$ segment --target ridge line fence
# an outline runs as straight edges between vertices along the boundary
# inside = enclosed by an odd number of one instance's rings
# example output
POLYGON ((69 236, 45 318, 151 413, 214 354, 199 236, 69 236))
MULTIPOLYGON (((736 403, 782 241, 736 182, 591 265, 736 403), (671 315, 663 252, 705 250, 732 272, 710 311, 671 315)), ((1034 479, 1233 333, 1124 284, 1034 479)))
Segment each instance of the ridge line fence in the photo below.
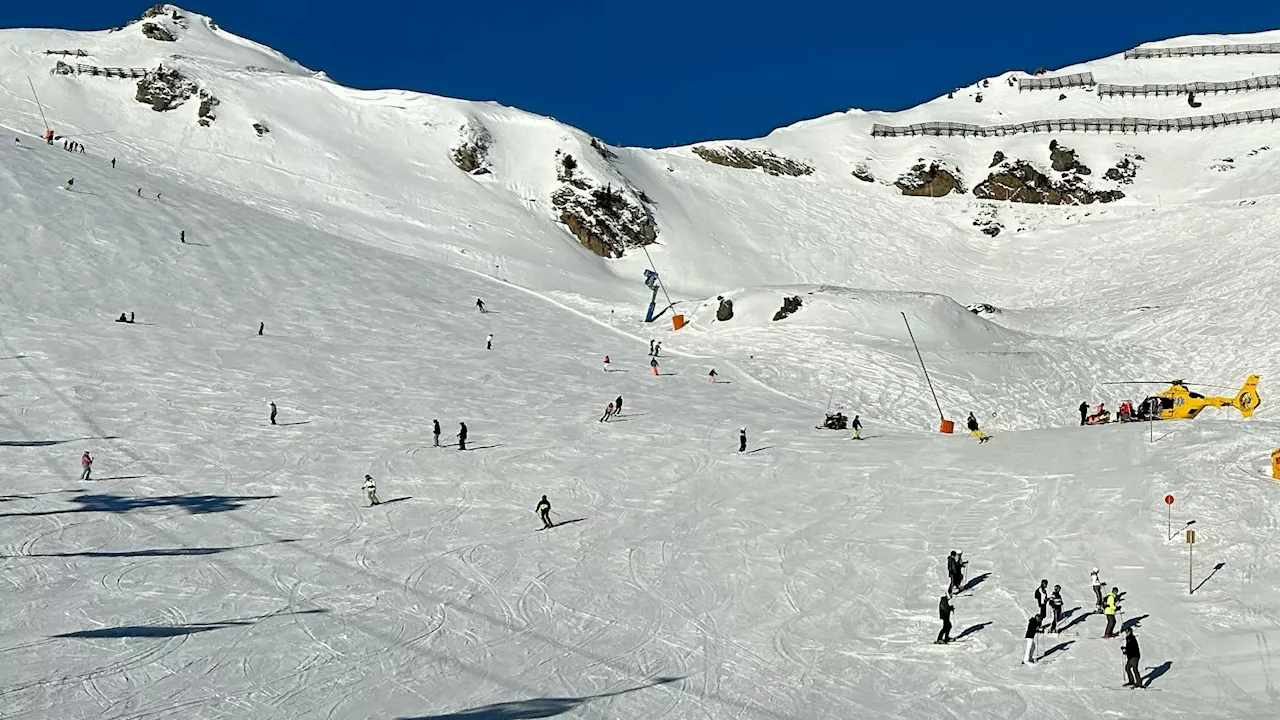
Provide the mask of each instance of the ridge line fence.
POLYGON ((141 68, 101 67, 77 63, 74 67, 60 60, 50 74, 76 75, 87 74, 94 76, 102 76, 110 78, 136 79, 145 77, 148 70, 141 68))
POLYGON ((1046 77, 1018 78, 1018 91, 1044 90, 1091 86, 1095 84, 1093 74, 1088 72, 1062 76, 1046 77))
POLYGON ((1273 122, 1280 118, 1280 108, 1267 109, 1176 118, 1153 119, 1132 117, 1051 119, 991 126, 949 122, 933 122, 899 126, 873 124, 872 137, 936 136, 957 137, 1002 137, 1019 134, 1049 132, 1085 132, 1133 134, 1156 132, 1178 132, 1264 122, 1273 122))
POLYGON ((1280 74, 1254 77, 1246 80, 1224 82, 1202 82, 1167 84, 1124 85, 1110 84, 1098 84, 1098 96, 1155 95, 1179 95, 1191 93, 1201 94, 1227 92, 1236 92, 1280 88, 1280 74))
POLYGON ((44 55, 56 55, 80 57, 88 57, 89 53, 82 49, 78 49, 74 50, 45 50, 44 55))
POLYGON ((1275 54, 1280 53, 1280 43, 1252 43, 1248 44, 1214 45, 1205 45, 1163 48, 1137 48, 1125 51, 1124 55, 1125 59, 1145 59, 1213 55, 1264 54, 1275 54))

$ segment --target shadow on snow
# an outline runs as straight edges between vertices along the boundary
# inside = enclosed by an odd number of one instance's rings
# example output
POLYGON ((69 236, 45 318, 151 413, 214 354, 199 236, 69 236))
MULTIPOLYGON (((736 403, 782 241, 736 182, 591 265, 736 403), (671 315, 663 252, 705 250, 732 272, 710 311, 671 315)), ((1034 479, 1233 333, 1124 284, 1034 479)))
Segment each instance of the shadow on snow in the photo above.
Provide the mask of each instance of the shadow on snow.
POLYGON ((91 512, 124 513, 148 508, 163 507, 175 507, 184 509, 190 514, 202 514, 222 512, 240 509, 247 501, 273 499, 278 495, 250 496, 199 495, 192 494, 184 495, 153 497, 127 497, 116 494, 85 494, 71 498, 73 502, 79 503, 81 507, 69 509, 44 511, 0 513, 0 517, 43 516, 63 514, 91 512))
POLYGON ((593 701, 617 696, 680 680, 684 678, 672 677, 660 677, 647 684, 608 693, 579 697, 571 697, 537 698, 494 704, 447 714, 399 718, 399 720, 526 720, 551 717, 567 713, 593 701))
POLYGON ((51 636, 55 638, 70 639, 117 639, 140 638, 167 638, 187 635, 232 627, 252 625, 265 618, 283 615, 294 615, 327 613, 328 609, 315 609, 286 613, 276 613, 250 618, 245 618, 207 623, 194 623, 179 625, 147 625, 121 626, 71 632, 51 636))
POLYGON ((283 539, 270 542, 236 546, 215 547, 167 548, 119 551, 95 551, 73 552, 39 553, 29 553, 14 555, 0 555, 0 558, 9 559, 22 557, 59 558, 81 557, 90 558, 172 557, 197 556, 218 554, 229 551, 259 547, 275 544, 298 542, 298 539, 283 539))

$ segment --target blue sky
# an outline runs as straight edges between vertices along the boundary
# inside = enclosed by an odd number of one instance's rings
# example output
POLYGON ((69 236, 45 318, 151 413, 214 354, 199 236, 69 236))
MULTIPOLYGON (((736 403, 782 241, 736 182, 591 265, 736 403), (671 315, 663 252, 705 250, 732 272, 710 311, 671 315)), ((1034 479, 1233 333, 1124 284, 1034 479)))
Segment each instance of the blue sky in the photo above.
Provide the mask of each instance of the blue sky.
MULTIPOLYGON (((1255 31, 1280 27, 1280 1, 1252 0, 1080 3, 985 3, 980 8, 954 0, 895 2, 789 0, 601 2, 443 2, 439 0, 383 0, 365 5, 327 0, 188 0, 177 5, 213 17, 224 29, 262 42, 346 85, 365 88, 394 87, 478 100, 492 100, 551 116, 619 145, 670 146, 703 140, 761 136, 777 126, 850 108, 902 109, 1007 69, 1053 68, 1121 51, 1147 40, 1194 33, 1255 31)), ((148 1, 65 0, 55 3, 10 1, 0 8, 0 26, 96 29, 120 25, 141 14, 148 1)))

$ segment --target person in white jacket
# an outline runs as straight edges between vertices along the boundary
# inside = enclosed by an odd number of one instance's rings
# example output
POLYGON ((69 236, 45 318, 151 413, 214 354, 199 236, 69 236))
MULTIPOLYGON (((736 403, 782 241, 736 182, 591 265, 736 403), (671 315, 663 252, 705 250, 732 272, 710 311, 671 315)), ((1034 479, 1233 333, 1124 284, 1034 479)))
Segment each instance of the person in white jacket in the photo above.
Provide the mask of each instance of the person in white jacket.
POLYGON ((1029 618, 1025 634, 1026 643, 1023 664, 1031 664, 1035 662, 1034 656, 1035 650, 1035 639, 1036 633, 1040 630, 1042 618, 1036 615, 1029 616, 1029 618))
POLYGON ((376 484, 371 475, 365 474, 363 488, 364 489, 370 502, 370 506, 374 506, 380 504, 380 501, 377 496, 376 491, 376 484))
POLYGON ((1100 573, 1099 568, 1095 566, 1091 572, 1091 582, 1093 590, 1095 594, 1096 602, 1096 607, 1095 611, 1101 611, 1103 608, 1103 595, 1101 589, 1103 586, 1103 581, 1100 580, 1100 573))

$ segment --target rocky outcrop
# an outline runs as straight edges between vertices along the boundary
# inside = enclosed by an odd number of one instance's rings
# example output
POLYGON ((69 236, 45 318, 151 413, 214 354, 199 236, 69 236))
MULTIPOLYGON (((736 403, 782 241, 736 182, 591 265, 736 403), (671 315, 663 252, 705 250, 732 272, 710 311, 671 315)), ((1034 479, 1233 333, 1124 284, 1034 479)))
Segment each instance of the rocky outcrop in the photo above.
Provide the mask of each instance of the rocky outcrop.
POLYGON ((722 296, 718 296, 719 305, 716 314, 717 321, 724 322, 731 320, 734 314, 733 301, 722 296))
POLYGON ((1057 140, 1052 140, 1049 144, 1051 164, 1052 169, 1059 172, 1073 172, 1079 175, 1088 175, 1092 173, 1091 169, 1079 162, 1074 150, 1058 144, 1057 140))
POLYGON ((220 103, 218 99, 206 90, 202 89, 198 93, 201 100, 198 112, 198 122, 201 127, 209 127, 217 116, 215 110, 220 103))
POLYGON ((977 303, 975 304, 970 304, 967 308, 969 311, 977 315, 993 315, 1002 313, 1000 309, 988 303, 977 303))
POLYGON ((255 122, 252 126, 255 131, 259 137, 264 136, 270 132, 269 127, 265 123, 261 122, 255 122))
POLYGON ((176 70, 166 70, 162 67, 155 70, 147 72, 146 76, 137 83, 136 101, 149 105, 159 113, 177 108, 197 93, 198 87, 196 83, 176 70))
POLYGON ((1113 202, 1124 197, 1124 193, 1118 190, 1093 190, 1077 175, 1070 175, 1059 181, 1050 178, 1023 160, 1004 164, 973 190, 975 196, 982 199, 1035 204, 1085 204, 1113 202))
POLYGON ((492 146, 494 141, 491 135, 483 124, 477 120, 471 118, 460 130, 459 140, 450 151, 450 157, 455 166, 464 172, 474 175, 483 175, 491 173, 487 158, 488 151, 492 146))
POLYGON ((628 249, 655 243, 658 233, 656 221, 639 193, 628 187, 616 187, 611 184, 601 187, 580 173, 578 162, 572 155, 556 151, 557 178, 563 185, 551 194, 552 205, 558 213, 558 218, 584 247, 604 258, 619 258, 628 249))
POLYGON ((927 163, 922 159, 896 181, 895 185, 905 196, 942 197, 954 191, 961 194, 966 192, 958 170, 937 162, 927 163))
POLYGON ((779 321, 788 317, 798 311, 802 305, 802 299, 798 296, 784 297, 781 309, 776 312, 772 319, 774 321, 779 321))
POLYGON ((168 6, 165 4, 157 4, 150 7, 143 12, 140 18, 142 20, 146 20, 151 18, 163 16, 168 13, 168 6))
POLYGON ((984 203, 979 211, 972 224, 980 230, 984 234, 990 237, 997 237, 1004 229, 1003 224, 999 222, 997 207, 993 204, 986 204, 984 203))
POLYGON ((167 42, 174 42, 178 39, 174 34, 164 27, 158 24, 148 22, 142 24, 141 28, 142 34, 150 39, 167 42))
POLYGON ((809 175, 814 172, 814 168, 802 162, 779 156, 768 150, 760 149, 749 149, 730 146, 711 147, 705 146, 696 146, 691 150, 705 161, 724 166, 745 169, 761 169, 770 175, 795 177, 809 175))
POLYGON ((871 183, 875 183, 875 178, 867 163, 859 163, 853 169, 852 174, 854 177, 864 182, 871 183))
POLYGON ((600 156, 607 161, 614 161, 618 156, 609 149, 609 148, 596 138, 592 138, 590 142, 590 146, 597 151, 600 156))
POLYGON ((52 72, 52 74, 61 75, 73 75, 77 73, 75 67, 60 60, 56 62, 55 67, 52 72))
POLYGON ((1138 162, 1146 159, 1141 155, 1132 155, 1126 154, 1124 158, 1113 167, 1109 169, 1104 173, 1104 177, 1109 180, 1122 184, 1132 184, 1135 178, 1139 167, 1138 162))
POLYGON ((1005 154, 1001 151, 996 151, 993 156, 991 163, 989 164, 989 168, 993 168, 1002 163, 1005 162, 1006 158, 1005 154))

